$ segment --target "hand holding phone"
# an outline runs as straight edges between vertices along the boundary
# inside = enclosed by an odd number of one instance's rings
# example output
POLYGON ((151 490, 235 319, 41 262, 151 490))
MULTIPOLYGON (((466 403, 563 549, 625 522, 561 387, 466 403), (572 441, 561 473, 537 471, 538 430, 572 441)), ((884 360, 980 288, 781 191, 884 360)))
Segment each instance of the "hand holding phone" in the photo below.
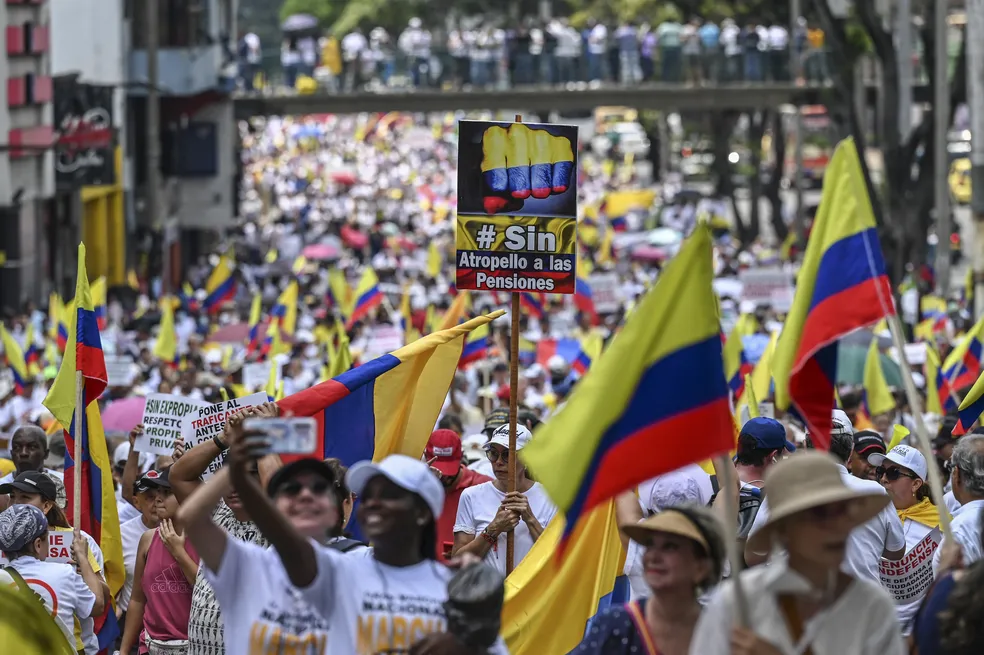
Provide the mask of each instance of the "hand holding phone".
POLYGON ((250 448, 255 455, 282 454, 310 455, 314 453, 317 445, 316 431, 317 427, 315 419, 308 417, 251 417, 244 420, 243 427, 247 433, 243 438, 251 445, 265 444, 264 448, 250 448))

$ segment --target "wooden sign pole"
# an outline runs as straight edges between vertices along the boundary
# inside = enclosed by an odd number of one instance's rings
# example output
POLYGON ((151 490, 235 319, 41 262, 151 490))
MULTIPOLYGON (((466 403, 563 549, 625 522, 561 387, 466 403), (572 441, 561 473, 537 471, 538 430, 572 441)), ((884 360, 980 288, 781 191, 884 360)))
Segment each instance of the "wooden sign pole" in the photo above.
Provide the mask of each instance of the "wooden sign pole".
MULTIPOLYGON (((518 408, 519 354, 520 309, 520 292, 513 292, 511 296, 510 362, 509 437, 507 480, 507 491, 511 493, 517 491, 517 432, 518 408)), ((514 567, 514 560, 515 546, 514 531, 509 531, 506 536, 506 574, 511 573, 514 567)), ((522 122, 522 116, 517 114, 514 119, 517 123, 522 122)))

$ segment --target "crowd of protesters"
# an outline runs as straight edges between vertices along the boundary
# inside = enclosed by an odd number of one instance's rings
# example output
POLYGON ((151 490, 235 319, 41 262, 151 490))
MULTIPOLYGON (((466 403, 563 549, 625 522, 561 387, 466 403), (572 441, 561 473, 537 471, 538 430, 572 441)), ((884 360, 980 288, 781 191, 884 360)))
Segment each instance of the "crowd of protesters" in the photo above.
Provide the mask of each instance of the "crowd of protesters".
MULTIPOLYGON (((15 388, 6 369, 0 396, 0 433, 7 439, 0 465, 0 549, 7 560, 4 582, 57 590, 44 599, 70 652, 98 653, 97 617, 114 610, 122 630, 114 647, 125 653, 367 653, 507 653, 494 608, 480 617, 493 626, 489 640, 451 620, 450 586, 480 562, 501 581, 508 535, 513 535, 516 563, 522 562, 551 524, 563 519, 533 472, 517 461, 515 492, 509 489, 508 339, 496 326, 483 359, 457 373, 421 459, 396 455, 374 462, 303 459, 285 464, 264 452, 264 435, 249 428, 245 418, 276 416, 273 402, 231 415, 218 437, 165 456, 148 456, 132 446, 141 433, 140 411, 111 419, 126 402, 156 391, 211 401, 248 395, 264 385, 245 378, 247 330, 224 342, 219 331, 247 325, 253 296, 268 310, 290 283, 298 282, 297 325, 282 357, 285 395, 312 387, 343 346, 358 365, 430 331, 452 303, 454 120, 390 115, 383 117, 271 119, 244 132, 246 178, 242 224, 185 276, 192 291, 182 293, 175 320, 179 364, 156 357, 161 281, 138 274, 131 287, 110 290, 103 351, 132 360, 130 382, 114 384, 99 400, 105 420, 127 580, 114 599, 106 582, 104 556, 95 540, 79 531, 71 545, 73 565, 47 562, 49 529, 71 530, 64 508, 65 440, 43 402, 59 361, 51 319, 31 304, 5 323, 13 340, 40 353, 35 373, 15 388), (364 320, 338 331, 336 273, 351 286, 369 266, 378 274, 385 303, 364 320), (201 308, 206 275, 232 250, 239 291, 215 313, 201 308), (210 464, 225 452, 226 465, 209 477, 210 464)), ((734 486, 694 464, 644 483, 616 501, 632 601, 595 616, 575 652, 768 655, 810 652, 897 655, 909 640, 922 653, 979 654, 984 638, 977 621, 984 495, 984 433, 952 438, 953 416, 936 416, 935 458, 926 459, 909 436, 896 446, 894 427, 916 425, 902 393, 891 410, 869 417, 859 382, 841 387, 828 454, 815 453, 810 435, 791 417, 743 419, 734 460, 734 486), (939 543, 930 569, 934 582, 902 603, 880 577, 884 564, 901 561, 940 527, 940 512, 952 513, 951 535, 939 543), (933 498, 927 490, 930 466, 945 475, 947 498, 933 498), (734 530, 722 529, 726 505, 735 497, 740 512, 734 530), (747 568, 736 580, 725 553, 736 549, 747 568)), ((523 338, 536 352, 521 363, 516 448, 521 452, 567 401, 580 376, 556 347, 563 340, 615 336, 634 303, 656 280, 663 262, 615 245, 604 199, 634 183, 616 164, 584 157, 579 187, 586 261, 597 271, 615 273, 617 307, 594 320, 564 298, 546 298, 543 315, 522 317, 523 338)), ((722 331, 731 333, 738 313, 755 321, 741 348, 752 364, 761 361, 771 334, 781 327, 781 312, 721 290, 722 331)), ((742 249, 725 233, 718 241, 717 282, 732 280, 741 269, 779 263, 777 244, 742 249)), ((627 220, 629 234, 651 228, 649 206, 627 220)), ((475 293, 472 314, 498 305, 495 296, 475 293)), ((942 357, 960 336, 941 334, 942 357)), ((966 309, 952 308, 959 327, 966 309)))

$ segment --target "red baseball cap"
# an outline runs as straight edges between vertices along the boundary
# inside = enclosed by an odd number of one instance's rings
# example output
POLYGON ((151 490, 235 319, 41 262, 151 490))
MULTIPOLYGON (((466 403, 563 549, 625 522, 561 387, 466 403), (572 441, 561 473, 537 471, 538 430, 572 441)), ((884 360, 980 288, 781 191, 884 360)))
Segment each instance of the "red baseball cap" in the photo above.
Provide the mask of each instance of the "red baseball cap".
POLYGON ((432 432, 425 449, 424 459, 432 467, 436 469, 446 476, 454 476, 458 474, 462 461, 462 446, 460 437, 453 431, 448 429, 439 429, 432 432))

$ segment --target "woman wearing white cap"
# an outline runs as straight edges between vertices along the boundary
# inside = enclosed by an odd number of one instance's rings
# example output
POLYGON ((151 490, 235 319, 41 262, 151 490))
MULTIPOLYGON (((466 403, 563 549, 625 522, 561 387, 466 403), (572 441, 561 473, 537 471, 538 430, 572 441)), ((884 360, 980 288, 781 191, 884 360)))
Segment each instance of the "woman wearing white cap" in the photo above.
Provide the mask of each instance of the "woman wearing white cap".
POLYGON ((889 502, 887 494, 854 490, 846 485, 834 460, 828 454, 809 452, 796 454, 770 468, 765 479, 771 505, 768 521, 749 537, 749 545, 757 551, 768 551, 773 545, 782 545, 789 557, 774 557, 769 566, 755 567, 740 574, 749 623, 747 627, 734 627, 739 617, 734 580, 720 586, 700 617, 690 649, 691 655, 725 654, 736 655, 800 655, 811 651, 813 655, 902 655, 905 651, 892 599, 877 583, 854 578, 840 571, 850 531, 877 515, 889 502))
MULTIPOLYGON (((467 488, 461 495, 455 521, 453 555, 468 554, 483 558, 485 563, 506 574, 506 541, 508 532, 514 532, 514 566, 519 564, 556 514, 557 510, 540 484, 530 479, 521 460, 516 463, 516 492, 508 492, 509 424, 498 427, 484 448, 493 468, 494 480, 467 488)), ((516 431, 516 450, 522 450, 532 437, 526 426, 518 425, 516 431)))
MULTIPOLYGON (((929 557, 934 552, 940 540, 939 533, 940 518, 939 511, 930 498, 929 487, 926 481, 928 469, 925 457, 917 449, 904 445, 897 445, 885 455, 876 453, 868 456, 868 463, 875 467, 876 479, 885 487, 901 519, 906 542, 906 551, 910 552, 936 530, 936 539, 927 541, 929 557)), ((929 587, 928 580, 926 586, 916 595, 897 602, 898 617, 905 636, 912 632, 911 623, 929 587)), ((905 559, 899 563, 905 565, 905 559)))
MULTIPOLYGON (((247 472, 249 453, 265 449, 261 434, 253 433, 246 444, 242 428, 231 430, 230 472, 233 483, 250 515, 275 548, 290 582, 329 625, 328 653, 340 655, 374 655, 386 653, 460 653, 464 647, 456 637, 446 632, 447 622, 444 606, 452 571, 435 560, 437 539, 436 521, 444 505, 444 491, 440 482, 423 461, 402 455, 390 455, 379 462, 361 461, 348 468, 345 483, 360 500, 355 514, 364 535, 373 545, 372 557, 348 554, 317 544, 304 535, 274 506, 247 472)), ((500 640, 488 653, 508 653, 500 640)))

